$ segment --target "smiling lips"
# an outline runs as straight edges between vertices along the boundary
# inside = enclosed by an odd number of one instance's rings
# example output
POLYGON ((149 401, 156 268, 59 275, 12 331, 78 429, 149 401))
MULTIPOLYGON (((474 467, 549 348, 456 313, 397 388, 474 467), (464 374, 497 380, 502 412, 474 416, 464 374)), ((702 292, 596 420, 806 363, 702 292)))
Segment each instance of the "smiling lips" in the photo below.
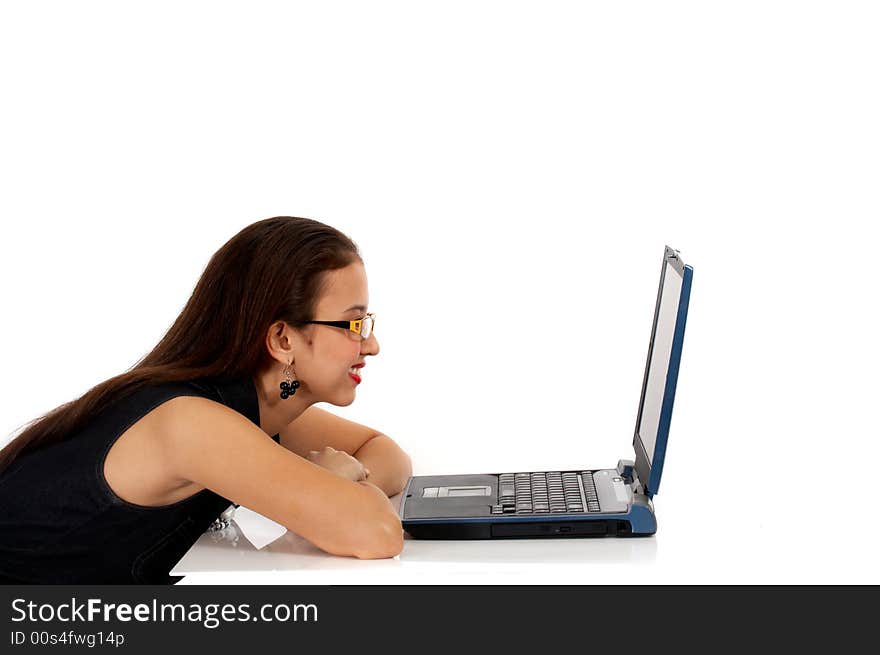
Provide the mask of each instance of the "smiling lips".
POLYGON ((358 373, 359 369, 363 368, 366 364, 362 363, 354 366, 350 368, 348 372, 350 377, 357 383, 360 384, 362 380, 360 375, 358 373))

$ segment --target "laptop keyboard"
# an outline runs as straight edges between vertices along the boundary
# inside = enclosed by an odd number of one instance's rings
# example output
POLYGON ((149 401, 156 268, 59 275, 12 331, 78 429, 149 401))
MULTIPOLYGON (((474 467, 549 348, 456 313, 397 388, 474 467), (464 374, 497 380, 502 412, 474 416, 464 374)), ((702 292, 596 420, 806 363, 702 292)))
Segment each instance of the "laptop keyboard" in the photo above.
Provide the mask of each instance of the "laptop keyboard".
POLYGON ((491 514, 541 514, 601 512, 591 471, 581 472, 553 472, 507 473, 499 475, 499 504, 492 506, 491 514))

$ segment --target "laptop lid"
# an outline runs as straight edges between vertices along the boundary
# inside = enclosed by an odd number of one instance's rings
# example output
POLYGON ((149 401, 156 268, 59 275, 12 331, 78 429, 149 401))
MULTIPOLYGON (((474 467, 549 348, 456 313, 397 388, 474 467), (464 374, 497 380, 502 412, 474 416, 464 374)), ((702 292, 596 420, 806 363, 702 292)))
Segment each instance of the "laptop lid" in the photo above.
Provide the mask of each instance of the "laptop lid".
POLYGON ((647 496, 652 497, 658 491, 666 450, 682 348, 693 271, 692 267, 685 265, 678 252, 666 245, 664 254, 656 305, 633 443, 636 455, 635 468, 647 496))

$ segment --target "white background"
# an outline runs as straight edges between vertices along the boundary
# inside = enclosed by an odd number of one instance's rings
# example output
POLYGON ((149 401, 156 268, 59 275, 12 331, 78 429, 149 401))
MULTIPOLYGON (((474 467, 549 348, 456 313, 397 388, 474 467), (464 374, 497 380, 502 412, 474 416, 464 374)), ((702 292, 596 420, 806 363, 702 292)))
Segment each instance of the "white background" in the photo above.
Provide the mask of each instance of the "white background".
POLYGON ((878 383, 877 232, 880 162, 880 12, 873 3, 807 2, 439 2, 435 3, 5 2, 0 11, 0 153, 3 317, 0 344, 0 432, 5 441, 30 420, 126 369, 152 348, 177 316, 212 253, 246 224, 277 214, 309 216, 340 228, 358 242, 365 260, 382 353, 371 361, 354 405, 332 410, 391 435, 412 455, 416 474, 614 466, 630 448, 663 249, 670 244, 694 267, 694 284, 663 484, 655 502, 659 525, 654 556, 638 563, 593 567, 591 580, 678 582, 880 582, 877 562, 878 383))

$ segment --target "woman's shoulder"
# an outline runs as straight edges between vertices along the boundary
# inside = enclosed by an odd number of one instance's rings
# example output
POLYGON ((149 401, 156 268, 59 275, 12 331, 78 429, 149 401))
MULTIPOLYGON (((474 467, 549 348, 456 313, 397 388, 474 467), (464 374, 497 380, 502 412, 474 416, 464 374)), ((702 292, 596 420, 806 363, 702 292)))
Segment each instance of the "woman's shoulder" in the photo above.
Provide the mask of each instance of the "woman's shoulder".
POLYGON ((256 389, 253 381, 248 378, 231 381, 221 381, 201 379, 165 385, 165 399, 151 411, 156 428, 166 434, 193 433, 197 432, 204 433, 204 427, 211 426, 209 433, 235 426, 256 428, 261 433, 259 406, 256 389))
POLYGON ((181 427, 185 430, 193 425, 205 422, 214 425, 234 420, 235 415, 232 409, 217 399, 208 395, 192 394, 173 395, 149 412, 157 429, 168 431, 172 428, 181 427))
POLYGON ((133 409, 151 413, 160 406, 165 413, 173 413, 176 408, 189 407, 210 408, 221 404, 259 425, 259 410, 255 386, 249 378, 229 381, 221 381, 205 378, 178 381, 159 381, 149 382, 138 389, 123 400, 123 404, 133 409))
POLYGON ((180 501, 201 490, 204 486, 182 477, 174 471, 182 456, 194 447, 201 452, 218 446, 223 443, 222 434, 250 425, 251 429, 257 429, 237 409, 224 403, 222 394, 211 383, 194 381, 153 384, 142 394, 131 398, 130 405, 144 405, 136 411, 137 419, 115 438, 105 457, 103 465, 104 478, 114 494, 124 501, 142 506, 156 507, 180 501))

